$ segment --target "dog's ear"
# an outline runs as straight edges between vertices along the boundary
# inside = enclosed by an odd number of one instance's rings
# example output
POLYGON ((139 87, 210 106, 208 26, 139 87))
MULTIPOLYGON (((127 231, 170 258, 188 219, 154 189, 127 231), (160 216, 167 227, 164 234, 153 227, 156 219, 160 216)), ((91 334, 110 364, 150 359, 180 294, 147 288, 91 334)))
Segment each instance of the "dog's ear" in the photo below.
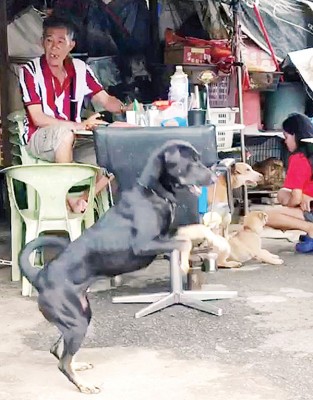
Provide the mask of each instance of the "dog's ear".
POLYGON ((231 174, 234 175, 238 173, 241 173, 239 172, 238 172, 236 168, 236 164, 232 164, 231 167, 231 174))
POLYGON ((235 164, 235 174, 239 174, 238 175, 250 173, 250 172, 254 170, 252 168, 249 164, 242 162, 238 162, 236 163, 235 164))
POLYGON ((150 157, 150 158, 140 177, 140 183, 144 186, 148 187, 152 187, 157 183, 162 171, 163 167, 163 162, 164 164, 163 157, 160 155, 156 157, 150 157))
POLYGON ((233 165, 234 166, 234 170, 232 170, 232 173, 239 175, 243 174, 247 172, 248 172, 247 169, 247 164, 242 162, 238 162, 233 165))

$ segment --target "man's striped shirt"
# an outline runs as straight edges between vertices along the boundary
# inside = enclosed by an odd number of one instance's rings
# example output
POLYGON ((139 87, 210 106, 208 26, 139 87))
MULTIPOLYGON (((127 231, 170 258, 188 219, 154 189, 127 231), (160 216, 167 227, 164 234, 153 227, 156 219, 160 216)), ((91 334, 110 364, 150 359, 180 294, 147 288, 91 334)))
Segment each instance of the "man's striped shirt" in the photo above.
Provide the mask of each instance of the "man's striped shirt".
POLYGON ((64 67, 67 75, 62 85, 56 77, 54 77, 47 63, 44 55, 30 61, 20 68, 20 83, 22 94, 24 104, 26 108, 26 117, 24 123, 24 139, 26 144, 38 128, 33 122, 28 111, 28 106, 36 104, 41 104, 43 112, 47 115, 62 120, 72 120, 77 122, 81 121, 80 115, 83 102, 85 96, 93 96, 102 90, 103 88, 88 65, 79 59, 75 59, 67 58, 64 63, 64 67), (72 112, 73 118, 71 118, 71 102, 73 102, 72 107, 72 112))

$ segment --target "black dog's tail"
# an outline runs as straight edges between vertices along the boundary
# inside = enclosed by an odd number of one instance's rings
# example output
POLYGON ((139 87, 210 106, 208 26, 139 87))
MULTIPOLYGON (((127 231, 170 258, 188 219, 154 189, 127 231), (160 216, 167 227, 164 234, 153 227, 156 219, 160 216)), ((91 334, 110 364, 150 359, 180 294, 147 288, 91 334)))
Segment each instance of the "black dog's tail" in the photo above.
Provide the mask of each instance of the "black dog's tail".
POLYGON ((52 236, 43 236, 35 239, 28 243, 22 251, 19 256, 19 265, 22 272, 25 277, 33 284, 35 283, 38 275, 41 269, 36 267, 32 266, 29 260, 30 254, 35 250, 47 246, 60 247, 64 249, 69 245, 69 239, 52 236))

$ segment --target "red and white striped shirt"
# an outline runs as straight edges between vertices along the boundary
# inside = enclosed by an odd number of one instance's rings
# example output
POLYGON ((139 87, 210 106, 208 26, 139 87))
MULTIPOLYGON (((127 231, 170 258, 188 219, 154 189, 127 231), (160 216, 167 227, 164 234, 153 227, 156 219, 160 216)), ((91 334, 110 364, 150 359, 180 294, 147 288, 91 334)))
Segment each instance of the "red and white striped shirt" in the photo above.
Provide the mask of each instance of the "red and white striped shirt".
POLYGON ((26 117, 24 123, 24 139, 26 144, 38 128, 33 122, 27 109, 28 105, 41 104, 45 114, 61 120, 74 120, 76 123, 81 121, 80 115, 83 102, 85 96, 93 96, 102 90, 103 88, 88 65, 79 59, 75 59, 67 58, 64 63, 64 67, 67 75, 62 85, 57 78, 53 76, 44 55, 30 61, 20 68, 20 83, 23 101, 26 108, 26 117), (71 108, 71 101, 73 103, 71 108))

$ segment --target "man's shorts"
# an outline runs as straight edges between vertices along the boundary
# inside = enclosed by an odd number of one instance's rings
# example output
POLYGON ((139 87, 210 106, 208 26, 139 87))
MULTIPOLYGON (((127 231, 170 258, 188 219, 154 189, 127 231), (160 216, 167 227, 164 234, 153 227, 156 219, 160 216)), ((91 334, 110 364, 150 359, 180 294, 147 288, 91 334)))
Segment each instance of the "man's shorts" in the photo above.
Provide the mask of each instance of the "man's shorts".
MULTIPOLYGON (((55 152, 61 144, 65 134, 68 134, 68 128, 61 125, 54 125, 48 127, 40 128, 34 133, 26 147, 29 154, 34 157, 46 161, 55 162, 55 152)), ((73 148, 73 160, 76 162, 97 165, 93 139, 92 137, 83 137, 85 138, 76 139, 73 148)))

